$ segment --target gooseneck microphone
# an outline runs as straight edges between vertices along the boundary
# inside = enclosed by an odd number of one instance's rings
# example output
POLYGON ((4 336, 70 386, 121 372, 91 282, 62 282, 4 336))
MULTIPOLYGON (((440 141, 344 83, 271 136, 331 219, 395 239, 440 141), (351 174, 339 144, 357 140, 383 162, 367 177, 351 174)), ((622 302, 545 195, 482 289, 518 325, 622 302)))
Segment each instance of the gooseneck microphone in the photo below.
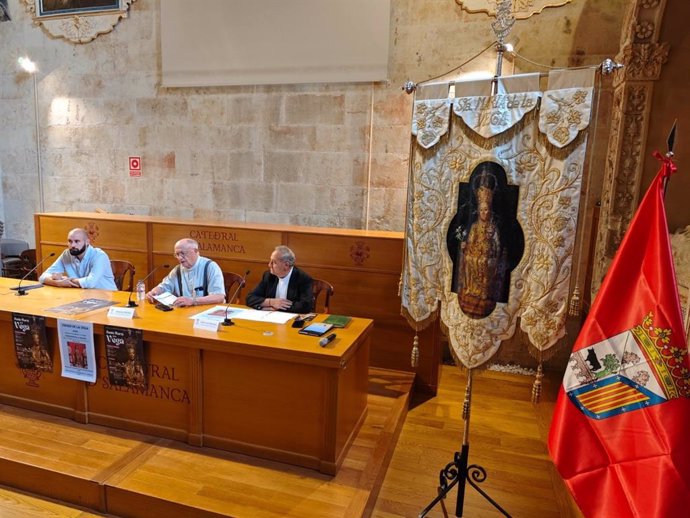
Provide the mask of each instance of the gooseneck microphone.
POLYGON ((246 270, 242 279, 235 291, 231 297, 227 299, 228 301, 226 305, 225 318, 221 324, 224 326, 231 326, 235 324, 228 316, 230 305, 237 295, 240 289, 245 286, 247 277, 251 270, 246 270))
POLYGON ((336 338, 336 334, 335 333, 331 333, 331 334, 319 340, 319 344, 322 348, 326 346, 336 338))
MULTIPOLYGON (((145 283, 145 281, 155 272, 161 268, 168 268, 171 266, 168 264, 164 264, 155 267, 140 281, 145 283)), ((136 307, 139 305, 135 301, 131 300, 133 292, 135 285, 133 284, 131 288, 127 303, 127 307, 136 307)))
MULTIPOLYGON (((57 254, 54 252, 52 252, 40 261, 30 270, 21 278, 16 289, 16 295, 20 296, 28 294, 26 292, 30 287, 26 287, 22 288, 21 285, 24 280, 32 273, 46 260, 51 257, 55 256, 57 254)), ((41 286, 40 284, 31 287, 36 287, 41 286)))

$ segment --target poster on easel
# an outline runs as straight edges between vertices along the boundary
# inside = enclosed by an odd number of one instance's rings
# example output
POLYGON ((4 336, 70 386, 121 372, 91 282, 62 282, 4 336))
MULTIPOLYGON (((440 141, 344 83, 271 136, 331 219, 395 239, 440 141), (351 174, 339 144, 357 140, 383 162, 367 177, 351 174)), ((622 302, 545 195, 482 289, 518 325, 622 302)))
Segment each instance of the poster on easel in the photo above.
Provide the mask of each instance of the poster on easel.
POLYGON ((96 381, 97 372, 92 323, 68 320, 58 319, 57 324, 60 354, 62 363, 62 376, 92 383, 96 381))
POLYGON ((125 386, 136 389, 145 390, 147 385, 146 372, 143 344, 143 330, 111 326, 104 326, 105 352, 110 385, 125 386))
POLYGON ((19 368, 49 372, 53 372, 53 363, 48 344, 45 325, 45 318, 41 316, 13 313, 12 316, 15 350, 19 368))

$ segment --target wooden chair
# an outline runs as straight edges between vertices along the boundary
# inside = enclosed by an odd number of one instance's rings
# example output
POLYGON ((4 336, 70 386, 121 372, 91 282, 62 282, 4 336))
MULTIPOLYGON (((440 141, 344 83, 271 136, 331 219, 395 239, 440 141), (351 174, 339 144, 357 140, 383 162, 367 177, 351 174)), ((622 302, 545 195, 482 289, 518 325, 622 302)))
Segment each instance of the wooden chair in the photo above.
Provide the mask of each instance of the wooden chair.
POLYGON ((229 304, 235 304, 240 303, 242 290, 246 283, 245 279, 239 274, 232 272, 223 272, 224 283, 227 302, 229 304), (235 295, 234 300, 228 300, 234 293, 235 295), (235 294, 235 289, 238 292, 235 294))
POLYGON ((321 293, 325 292, 324 308, 323 313, 330 313, 330 298, 334 293, 334 289, 332 285, 326 281, 318 279, 313 279, 313 311, 318 312, 322 312, 317 310, 317 301, 321 293))
MULTIPOLYGON (((20 252, 20 259, 21 263, 20 265, 22 278, 30 272, 36 267, 36 249, 28 249, 20 252)), ((26 278, 30 280, 38 280, 37 272, 35 270, 26 278)))
POLYGON ((111 266, 115 280, 116 285, 118 290, 123 291, 133 291, 133 281, 135 273, 135 268, 132 263, 124 260, 111 260, 111 266), (126 289, 123 287, 125 283, 125 279, 128 275, 129 279, 126 289))

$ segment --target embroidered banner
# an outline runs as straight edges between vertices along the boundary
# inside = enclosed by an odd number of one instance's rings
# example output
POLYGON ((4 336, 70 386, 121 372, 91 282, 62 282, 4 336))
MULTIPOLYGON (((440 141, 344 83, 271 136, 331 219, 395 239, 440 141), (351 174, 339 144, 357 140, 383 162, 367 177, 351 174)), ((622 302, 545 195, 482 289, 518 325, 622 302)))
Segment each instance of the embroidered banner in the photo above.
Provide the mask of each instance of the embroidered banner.
POLYGON ((427 142, 437 142, 425 152, 412 151, 406 229, 406 251, 401 292, 403 311, 410 321, 423 324, 431 318, 441 302, 441 318, 448 330, 449 342, 460 361, 469 368, 483 365, 498 349, 502 341, 512 336, 518 321, 534 347, 543 351, 554 345, 564 332, 586 144, 586 131, 590 118, 592 86, 533 92, 502 94, 494 96, 467 96, 455 99, 448 127, 438 127, 427 142), (543 109, 548 110, 546 131, 554 135, 558 147, 539 128, 543 109), (539 98, 547 98, 553 102, 539 105, 539 98))

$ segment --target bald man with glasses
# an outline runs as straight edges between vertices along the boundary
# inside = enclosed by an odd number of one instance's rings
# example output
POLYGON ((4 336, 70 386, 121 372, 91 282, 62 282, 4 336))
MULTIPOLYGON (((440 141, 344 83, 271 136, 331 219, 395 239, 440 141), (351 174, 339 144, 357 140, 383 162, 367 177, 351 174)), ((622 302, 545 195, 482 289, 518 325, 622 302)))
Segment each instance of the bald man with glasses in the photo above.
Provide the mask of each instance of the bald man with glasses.
POLYGON ((221 304, 225 302, 225 290, 222 272, 218 264, 210 259, 203 257, 199 254, 199 245, 195 240, 187 238, 175 242, 174 255, 179 263, 160 283, 146 294, 146 299, 151 303, 155 302, 154 296, 169 292, 177 297, 172 306, 181 307, 214 304, 221 304))

